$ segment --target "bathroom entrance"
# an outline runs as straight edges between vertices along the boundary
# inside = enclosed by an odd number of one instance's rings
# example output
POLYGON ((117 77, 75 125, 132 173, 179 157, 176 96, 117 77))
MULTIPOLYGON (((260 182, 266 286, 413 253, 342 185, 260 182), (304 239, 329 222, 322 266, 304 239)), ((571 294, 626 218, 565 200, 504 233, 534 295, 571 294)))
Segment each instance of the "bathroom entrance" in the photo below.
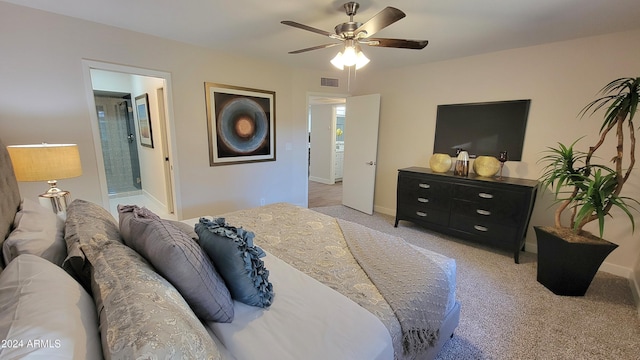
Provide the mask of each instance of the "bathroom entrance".
POLYGON ((94 95, 100 133, 102 151, 104 155, 104 162, 108 191, 110 196, 118 194, 128 196, 142 193, 142 183, 141 179, 139 157, 136 139, 136 134, 130 94, 102 91, 94 91, 94 95))

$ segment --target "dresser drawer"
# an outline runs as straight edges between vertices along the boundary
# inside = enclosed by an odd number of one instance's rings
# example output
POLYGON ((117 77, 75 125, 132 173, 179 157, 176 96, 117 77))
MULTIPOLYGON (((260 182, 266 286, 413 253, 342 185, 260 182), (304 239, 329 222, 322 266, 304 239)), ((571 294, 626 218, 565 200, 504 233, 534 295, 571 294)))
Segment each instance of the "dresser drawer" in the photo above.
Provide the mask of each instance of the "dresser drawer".
POLYGON ((449 227, 465 232, 479 238, 485 239, 488 243, 509 245, 513 243, 513 239, 517 234, 517 227, 493 223, 470 217, 457 214, 451 214, 449 227))
POLYGON ((435 181, 428 179, 400 175, 398 179, 398 196, 397 200, 399 204, 410 206, 419 206, 426 209, 436 209, 445 211, 449 211, 452 188, 451 184, 444 182, 435 181))
POLYGON ((520 216, 521 212, 519 207, 507 206, 500 206, 503 204, 497 204, 486 202, 474 202, 457 199, 453 199, 451 209, 452 214, 458 214, 484 222, 513 226, 517 226, 520 221, 520 216))
POLYGON ((424 222, 447 226, 449 221, 449 211, 444 211, 433 209, 428 208, 419 204, 407 204, 399 208, 399 212, 397 215, 402 218, 406 218, 416 222, 424 222))
MULTIPOLYGON (((453 185, 453 197, 460 200, 466 201, 475 205, 468 204, 467 210, 473 213, 478 209, 486 211, 497 217, 513 219, 517 222, 521 219, 521 214, 523 209, 522 204, 526 199, 525 194, 519 192, 483 187, 471 186, 453 185)), ((471 214, 467 211, 467 215, 471 214)))

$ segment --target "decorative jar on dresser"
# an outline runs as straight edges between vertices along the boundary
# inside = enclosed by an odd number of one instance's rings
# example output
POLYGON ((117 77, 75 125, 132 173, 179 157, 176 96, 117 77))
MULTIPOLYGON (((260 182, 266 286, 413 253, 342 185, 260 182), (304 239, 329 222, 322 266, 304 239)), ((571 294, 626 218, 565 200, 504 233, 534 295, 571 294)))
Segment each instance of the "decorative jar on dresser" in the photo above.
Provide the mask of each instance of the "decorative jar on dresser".
POLYGON ((519 263, 519 255, 524 246, 525 237, 537 193, 538 181, 534 180, 504 177, 501 181, 495 178, 477 176, 470 173, 468 177, 453 176, 453 172, 437 173, 426 168, 411 167, 399 170, 397 189, 397 203, 395 228, 400 220, 406 220, 433 230, 466 240, 513 251, 515 263, 519 263))

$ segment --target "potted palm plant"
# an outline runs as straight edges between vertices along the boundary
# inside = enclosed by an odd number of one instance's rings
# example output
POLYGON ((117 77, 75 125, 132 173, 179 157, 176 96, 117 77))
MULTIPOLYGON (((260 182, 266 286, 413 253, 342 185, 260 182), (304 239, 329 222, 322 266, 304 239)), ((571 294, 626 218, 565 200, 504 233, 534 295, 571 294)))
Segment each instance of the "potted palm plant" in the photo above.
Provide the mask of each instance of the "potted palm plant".
POLYGON ((580 113, 581 116, 592 115, 601 109, 606 109, 598 142, 585 152, 574 149, 579 139, 567 146, 561 143, 556 147, 549 147, 539 162, 546 164, 540 179, 542 186, 551 190, 558 206, 555 213, 555 226, 534 226, 538 244, 538 265, 537 280, 558 295, 580 296, 584 295, 602 262, 618 245, 603 239, 605 221, 613 208, 619 209, 630 218, 633 232, 635 225, 632 210, 639 201, 620 195, 623 186, 629 178, 634 166, 636 142, 633 120, 638 108, 640 93, 640 77, 615 79, 600 90, 600 97, 585 106, 580 113), (595 155, 610 134, 617 140, 611 167, 595 162, 595 155), (599 237, 583 230, 584 226, 593 221, 598 223, 599 237), (565 211, 569 213, 569 224, 563 224, 565 211), (630 146, 625 149, 625 139, 629 140, 630 146), (628 155, 628 163, 622 163, 628 155))

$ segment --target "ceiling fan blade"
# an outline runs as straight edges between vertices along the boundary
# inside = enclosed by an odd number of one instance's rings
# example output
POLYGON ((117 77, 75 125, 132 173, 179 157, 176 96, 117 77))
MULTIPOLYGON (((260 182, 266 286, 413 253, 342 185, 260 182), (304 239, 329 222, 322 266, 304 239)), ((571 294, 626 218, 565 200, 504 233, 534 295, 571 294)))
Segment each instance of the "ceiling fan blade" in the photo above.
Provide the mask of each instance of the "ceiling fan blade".
POLYGON ((339 43, 330 43, 332 44, 327 44, 311 47, 297 50, 288 52, 290 54, 297 54, 309 51, 320 49, 327 48, 339 45, 342 45, 339 43))
POLYGON ((385 47, 396 48, 415 49, 420 50, 427 46, 428 42, 427 40, 414 40, 400 39, 378 38, 368 38, 361 42, 370 46, 385 47))
POLYGON ((399 20, 405 17, 407 15, 399 9, 392 7, 387 7, 381 11, 373 17, 359 27, 354 31, 354 34, 357 34, 362 31, 366 32, 364 38, 368 37, 399 20))
POLYGON ((292 21, 281 21, 282 24, 309 31, 312 32, 322 35, 330 37, 335 34, 323 30, 312 27, 292 21))

